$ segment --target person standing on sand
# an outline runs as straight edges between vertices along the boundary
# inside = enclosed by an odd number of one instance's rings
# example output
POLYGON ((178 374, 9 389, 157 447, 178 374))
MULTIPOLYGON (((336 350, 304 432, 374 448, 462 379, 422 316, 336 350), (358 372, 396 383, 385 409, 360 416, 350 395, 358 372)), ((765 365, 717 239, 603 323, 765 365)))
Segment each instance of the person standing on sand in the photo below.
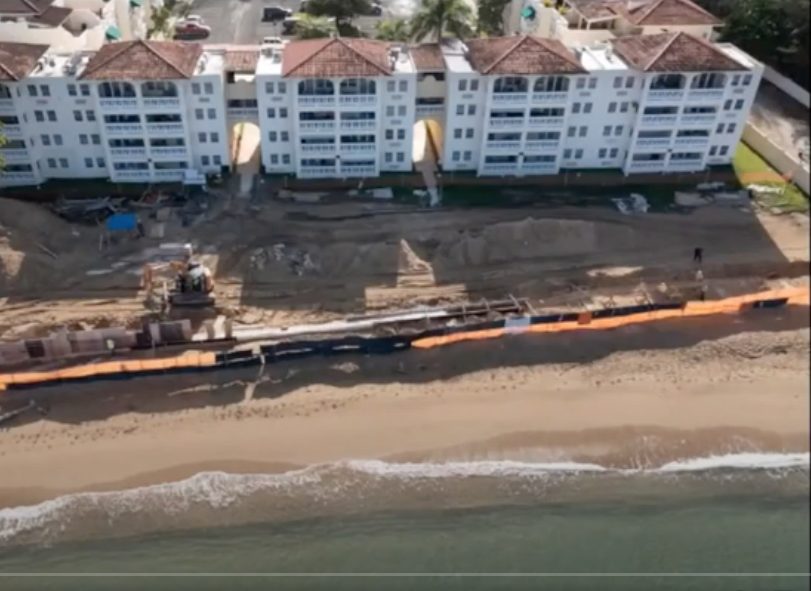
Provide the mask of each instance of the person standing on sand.
POLYGON ((703 260, 703 248, 701 247, 695 247, 694 250, 693 261, 698 263, 701 264, 703 260))

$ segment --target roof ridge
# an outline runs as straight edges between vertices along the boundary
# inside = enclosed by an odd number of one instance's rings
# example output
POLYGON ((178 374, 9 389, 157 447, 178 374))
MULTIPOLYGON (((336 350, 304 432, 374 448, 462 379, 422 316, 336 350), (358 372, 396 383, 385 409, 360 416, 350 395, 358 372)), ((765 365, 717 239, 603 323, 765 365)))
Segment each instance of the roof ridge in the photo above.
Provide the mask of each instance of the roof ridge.
POLYGON ((484 74, 488 74, 499 64, 503 61, 516 49, 530 36, 525 34, 519 37, 516 43, 503 52, 504 53, 495 60, 485 69, 484 74))
POLYGON ((349 44, 341 37, 336 37, 335 40, 337 41, 371 65, 386 75, 390 75, 392 73, 385 70, 385 69, 358 50, 354 48, 349 44))
MULTIPOLYGON (((718 17, 691 0, 670 0, 677 2, 683 6, 687 6, 704 14, 717 21, 718 17)), ((642 12, 636 19, 637 23, 641 23, 645 19, 655 10, 667 0, 654 0, 649 6, 644 8, 642 12)))
POLYGON ((9 77, 13 80, 18 81, 19 79, 15 74, 2 63, 0 61, 0 69, 1 69, 6 72, 9 77))
POLYGON ((661 5, 665 0, 655 0, 648 5, 644 7, 640 15, 636 19, 637 22, 640 22, 649 16, 650 13, 661 5))
POLYGON ((670 33, 664 33, 667 35, 671 35, 671 39, 666 42, 662 49, 649 60, 645 65, 644 70, 646 71, 650 69, 663 55, 667 51, 677 38, 678 38, 685 32, 681 31, 670 33))
MULTIPOLYGON (((292 74, 297 70, 312 60, 335 41, 335 38, 329 38, 317 50, 313 52, 303 60, 294 65, 291 69, 286 75, 288 76, 292 74)), ((302 40, 305 41, 311 41, 316 42, 323 41, 323 39, 313 39, 311 40, 302 40)))
POLYGON ((183 79, 188 77, 185 73, 181 71, 179 67, 166 57, 151 43, 145 40, 141 39, 136 39, 137 43, 139 43, 143 45, 152 53, 167 64, 179 74, 183 79))
POLYGON ((88 74, 98 70, 102 67, 105 66, 118 57, 127 51, 137 43, 141 41, 140 39, 134 42, 118 42, 122 45, 127 45, 116 52, 111 52, 111 55, 106 59, 95 65, 94 69, 86 69, 82 74, 82 78, 88 74))

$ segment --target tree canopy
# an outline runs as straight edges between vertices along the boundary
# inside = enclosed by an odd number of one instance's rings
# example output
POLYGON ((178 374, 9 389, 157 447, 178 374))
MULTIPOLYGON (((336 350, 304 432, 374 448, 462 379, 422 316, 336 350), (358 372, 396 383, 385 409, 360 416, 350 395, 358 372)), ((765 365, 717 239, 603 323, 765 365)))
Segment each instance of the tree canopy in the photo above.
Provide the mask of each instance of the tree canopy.
POLYGON ((406 19, 388 19, 378 23, 376 27, 376 38, 383 41, 400 42, 407 42, 411 37, 411 27, 406 19))
POLYGON ((351 21, 351 19, 359 15, 367 14, 371 9, 371 4, 369 0, 307 0, 306 9, 309 14, 316 16, 334 17, 339 25, 351 21))
POLYGON ((334 22, 327 18, 323 17, 318 17, 307 14, 300 14, 295 26, 295 34, 298 39, 312 39, 329 37, 336 33, 336 27, 334 22))
POLYGON ((427 39, 441 42, 442 34, 447 33, 459 38, 469 37, 473 30, 473 13, 466 0, 424 0, 420 9, 413 19, 412 24, 412 35, 415 40, 420 41, 427 39))
POLYGON ((489 36, 498 36, 504 34, 503 17, 504 9, 511 0, 478 0, 477 33, 489 36))

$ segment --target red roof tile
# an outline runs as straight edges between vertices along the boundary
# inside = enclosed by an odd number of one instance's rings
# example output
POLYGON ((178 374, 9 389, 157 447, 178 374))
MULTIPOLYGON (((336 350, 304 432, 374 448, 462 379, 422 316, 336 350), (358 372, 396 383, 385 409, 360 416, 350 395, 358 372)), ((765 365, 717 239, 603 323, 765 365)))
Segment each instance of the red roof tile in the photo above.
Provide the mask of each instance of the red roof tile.
POLYGON ((614 51, 631 66, 641 71, 664 72, 726 71, 746 70, 746 68, 707 41, 684 32, 671 32, 652 35, 639 35, 620 38, 612 41, 614 51))
POLYGON ((8 14, 35 15, 45 11, 45 9, 52 4, 53 0, 0 0, 0 14, 8 14))
POLYGON ((718 25, 723 24, 719 19, 690 0, 653 0, 649 3, 633 10, 632 15, 633 22, 638 25, 718 25))
POLYGON ((260 48, 256 46, 251 48, 231 49, 227 49, 225 55, 225 67, 226 71, 239 72, 255 72, 258 63, 260 52, 260 48))
POLYGON ((37 15, 29 17, 27 20, 30 22, 51 27, 56 27, 62 24, 73 13, 73 9, 56 6, 49 6, 42 12, 37 15))
POLYGON ((106 44, 90 59, 84 71, 80 77, 84 79, 101 80, 130 80, 134 79, 153 80, 187 78, 192 76, 202 51, 202 45, 195 43, 189 43, 170 41, 148 41, 138 40, 106 44))
POLYGON ((445 70, 445 62, 440 45, 435 43, 427 43, 408 48, 418 72, 436 72, 445 70))
POLYGON ((393 72, 389 59, 390 43, 365 39, 345 38, 327 38, 319 39, 292 41, 284 47, 282 62, 282 75, 297 77, 349 77, 356 76, 361 77, 389 75, 393 72))
POLYGON ((483 74, 523 75, 540 74, 573 74, 586 73, 573 53, 558 40, 536 38, 531 36, 522 36, 518 37, 507 37, 472 39, 466 42, 468 49, 467 57, 474 69, 483 74))
POLYGON ((19 80, 25 77, 32 72, 36 65, 38 60, 45 54, 48 49, 48 45, 42 45, 0 42, 0 80, 13 81, 19 80))

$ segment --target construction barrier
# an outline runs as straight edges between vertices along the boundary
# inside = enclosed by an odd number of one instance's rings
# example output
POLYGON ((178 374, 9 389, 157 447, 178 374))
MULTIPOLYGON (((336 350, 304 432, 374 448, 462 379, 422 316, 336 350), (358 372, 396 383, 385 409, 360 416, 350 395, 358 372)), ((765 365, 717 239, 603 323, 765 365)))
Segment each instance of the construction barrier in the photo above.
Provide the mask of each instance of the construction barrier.
POLYGON ((221 353, 189 351, 174 357, 148 359, 114 360, 47 371, 0 374, 0 389, 34 387, 51 383, 123 378, 160 373, 174 373, 251 365, 311 357, 347 354, 388 354, 413 348, 426 349, 468 341, 493 339, 515 334, 542 333, 593 330, 607 330, 656 321, 724 314, 734 314, 753 309, 778 307, 788 305, 809 306, 809 290, 805 288, 792 288, 744 295, 713 301, 695 301, 629 306, 581 312, 514 317, 470 325, 442 327, 423 331, 417 334, 382 337, 349 336, 330 339, 283 342, 262 346, 257 350, 244 350, 221 353))

